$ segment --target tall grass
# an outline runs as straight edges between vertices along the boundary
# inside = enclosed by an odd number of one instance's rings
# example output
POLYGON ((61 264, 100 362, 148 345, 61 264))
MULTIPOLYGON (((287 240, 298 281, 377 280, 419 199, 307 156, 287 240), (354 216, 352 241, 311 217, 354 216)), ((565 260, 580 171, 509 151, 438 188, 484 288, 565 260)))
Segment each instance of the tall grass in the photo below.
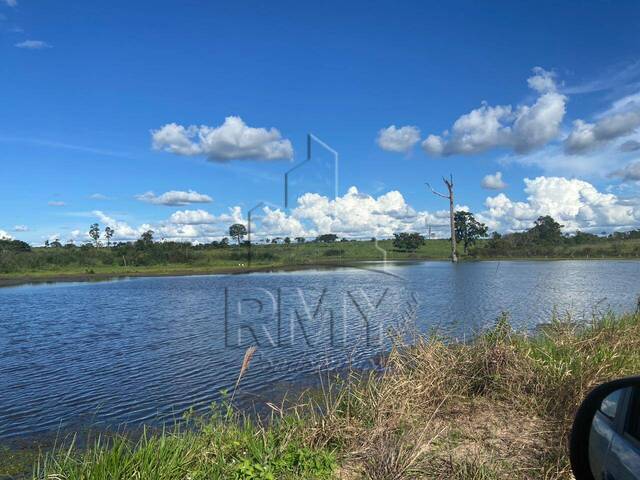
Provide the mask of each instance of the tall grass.
POLYGON ((513 332, 505 315, 490 329, 469 343, 447 343, 434 336, 417 338, 413 345, 399 345, 390 352, 382 372, 355 372, 323 384, 319 392, 307 392, 292 407, 272 406, 273 414, 263 421, 249 421, 228 405, 195 422, 197 427, 144 435, 136 443, 124 438, 96 442, 92 448, 82 450, 71 447, 42 457, 34 477, 56 479, 118 479, 122 478, 187 479, 212 478, 249 479, 283 478, 408 479, 571 479, 567 455, 567 435, 574 412, 588 390, 602 381, 640 372, 640 314, 618 315, 606 314, 585 326, 555 319, 533 336, 513 332))

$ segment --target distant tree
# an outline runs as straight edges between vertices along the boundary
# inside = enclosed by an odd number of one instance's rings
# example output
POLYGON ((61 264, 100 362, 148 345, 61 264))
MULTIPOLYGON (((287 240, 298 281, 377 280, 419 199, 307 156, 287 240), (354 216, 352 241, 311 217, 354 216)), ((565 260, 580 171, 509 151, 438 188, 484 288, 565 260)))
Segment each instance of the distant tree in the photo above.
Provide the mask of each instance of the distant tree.
POLYGON ((477 221, 471 212, 464 211, 456 211, 454 215, 455 230, 455 234, 457 242, 463 242, 464 248, 464 253, 468 254, 468 247, 475 244, 478 239, 486 236, 488 232, 488 227, 484 224, 477 221))
POLYGON ((53 242, 51 242, 50 246, 53 248, 62 248, 62 245, 60 241, 56 237, 53 242))
POLYGON ((219 244, 221 248, 225 248, 228 247, 229 243, 229 239, 227 237, 223 237, 220 242, 219 244))
POLYGON ((111 243, 111 239, 113 236, 115 232, 111 227, 107 226, 105 229, 104 234, 107 241, 107 247, 110 247, 111 243))
POLYGON ((416 232, 410 233, 405 232, 394 234, 393 247, 399 250, 409 251, 413 251, 425 244, 425 240, 423 236, 416 232))
POLYGON ((488 249, 493 249, 495 250, 501 248, 503 243, 501 234, 497 232, 493 232, 490 237, 486 245, 488 249))
POLYGON ((371 237, 371 241, 370 239, 371 242, 376 242, 376 237, 371 237))
POLYGON ((535 222, 535 226, 528 230, 527 234, 531 240, 535 243, 554 245, 556 245, 562 242, 562 233, 561 228, 564 227, 557 222, 549 215, 545 216, 540 216, 535 222))
POLYGON ((139 241, 142 245, 146 247, 152 245, 154 241, 153 234, 154 236, 154 231, 152 230, 148 230, 141 234, 139 241))
POLYGON ((271 244, 277 244, 279 239, 280 238, 274 238, 271 240, 271 244))
POLYGON ((242 239, 246 234, 247 236, 247 230, 245 226, 241 224, 234 224, 230 226, 229 230, 229 234, 232 238, 236 239, 238 245, 240 245, 242 239))
POLYGON ((0 238, 0 253, 9 252, 20 253, 27 252, 31 252, 31 246, 27 243, 23 241, 19 240, 13 240, 6 238, 0 238))
POLYGON ((100 228, 98 223, 95 223, 90 226, 89 235, 93 240, 95 248, 99 246, 100 231, 100 228))
POLYGON ((295 239, 296 243, 300 244, 305 243, 306 239, 303 237, 296 237, 295 239))
POLYGON ((338 237, 336 234, 321 234, 323 235, 319 235, 316 239, 317 242, 328 243, 332 243, 336 241, 338 237))
POLYGON ((50 245, 50 243, 48 239, 46 241, 45 239, 44 246, 46 248, 48 248, 50 245))
MULTIPOLYGON (((569 237, 565 241, 568 243, 572 243, 578 245, 589 243, 596 243, 602 240, 599 236, 589 233, 578 231, 576 231, 574 235, 569 237)), ((629 238, 633 238, 631 236, 632 232, 626 232, 622 235, 629 238)))
POLYGON ((288 245, 292 242, 291 241, 290 237, 285 237, 284 239, 284 243, 288 245))

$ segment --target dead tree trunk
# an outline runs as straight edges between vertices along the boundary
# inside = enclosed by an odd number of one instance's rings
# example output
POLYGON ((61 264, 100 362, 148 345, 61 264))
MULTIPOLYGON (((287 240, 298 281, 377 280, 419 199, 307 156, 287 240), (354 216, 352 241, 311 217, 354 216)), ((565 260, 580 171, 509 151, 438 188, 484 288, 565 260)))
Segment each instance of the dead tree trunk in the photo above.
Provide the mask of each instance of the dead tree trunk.
POLYGON ((450 212, 450 220, 451 242, 451 262, 457 263, 458 259, 457 254, 457 245, 455 233, 454 191, 454 187, 452 175, 451 174, 449 180, 443 177, 443 181, 448 189, 448 195, 445 195, 436 191, 427 183, 432 192, 436 195, 449 200, 450 212))

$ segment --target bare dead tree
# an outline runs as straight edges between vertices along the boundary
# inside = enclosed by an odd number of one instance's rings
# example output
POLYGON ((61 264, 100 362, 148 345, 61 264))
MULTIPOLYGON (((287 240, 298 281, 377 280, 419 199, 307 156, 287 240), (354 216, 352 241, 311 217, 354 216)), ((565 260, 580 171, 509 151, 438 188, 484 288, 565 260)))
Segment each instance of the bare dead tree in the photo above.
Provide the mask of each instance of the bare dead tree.
POLYGON ((449 200, 450 210, 450 218, 451 240, 451 262, 457 263, 458 259, 457 254, 457 248, 455 232, 454 201, 454 185, 451 173, 449 180, 443 177, 443 181, 446 186, 448 190, 448 195, 443 194, 438 192, 428 183, 427 184, 433 194, 449 200))

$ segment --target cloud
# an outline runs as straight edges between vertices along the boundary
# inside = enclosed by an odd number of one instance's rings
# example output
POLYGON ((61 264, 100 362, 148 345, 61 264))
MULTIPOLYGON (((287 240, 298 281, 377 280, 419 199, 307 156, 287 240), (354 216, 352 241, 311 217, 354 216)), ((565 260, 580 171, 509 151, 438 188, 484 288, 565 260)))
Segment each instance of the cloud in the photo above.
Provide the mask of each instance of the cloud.
POLYGON ((556 73, 547 71, 540 67, 534 67, 532 71, 535 74, 527 79, 527 83, 530 88, 540 93, 544 93, 556 90, 556 80, 555 82, 556 73))
MULTIPOLYGON (((155 239, 161 241, 185 241, 195 243, 208 243, 228 235, 228 227, 234 223, 245 223, 239 206, 228 208, 228 212, 215 216, 203 210, 187 210, 175 212, 166 220, 155 223, 144 223, 137 226, 133 226, 124 221, 116 219, 102 211, 96 210, 91 213, 103 227, 110 226, 115 232, 112 241, 135 241, 146 231, 153 230, 155 239)), ((85 232, 82 237, 87 237, 85 232)))
POLYGON ((398 191, 391 191, 376 197, 359 192, 356 186, 351 186, 345 195, 332 199, 313 193, 307 193, 298 198, 297 205, 291 212, 291 216, 299 221, 307 230, 308 236, 313 236, 324 233, 333 233, 351 238, 390 237, 393 233, 405 231, 425 231, 427 225, 445 225, 448 218, 448 212, 444 211, 433 213, 416 211, 407 204, 402 194, 398 191))
POLYGON ((13 229, 14 232, 25 232, 29 231, 29 228, 25 225, 15 225, 13 229))
POLYGON ((429 135, 421 145, 427 154, 437 156, 447 156, 460 154, 467 155, 477 154, 495 148, 507 148, 519 153, 526 153, 541 147, 557 137, 566 111, 567 98, 557 90, 554 74, 539 67, 533 69, 534 75, 527 80, 529 86, 540 95, 532 105, 522 105, 515 108, 509 105, 499 106, 491 106, 486 103, 457 119, 454 123, 450 132, 446 131, 443 135, 429 135))
POLYGON ((500 190, 506 188, 507 184, 503 181, 502 177, 502 173, 498 171, 494 174, 489 174, 484 177, 481 182, 481 186, 486 189, 493 190, 500 190))
POLYGON ((409 152, 420 139, 420 130, 414 126, 405 126, 398 128, 394 124, 378 132, 377 143, 380 148, 386 151, 405 153, 409 152))
POLYGON ((618 178, 624 181, 640 181, 640 160, 636 160, 628 164, 623 168, 612 172, 609 176, 612 178, 618 178))
POLYGON ((260 230, 257 235, 265 236, 300 237, 305 237, 310 236, 310 232, 305 228, 300 220, 294 217, 288 215, 284 212, 278 209, 274 210, 266 206, 263 210, 264 215, 260 220, 260 230))
POLYGON ((114 230, 114 240, 120 240, 125 241, 138 239, 140 235, 148 230, 154 230, 150 224, 143 224, 138 227, 132 227, 123 221, 120 221, 110 216, 99 210, 92 211, 92 213, 99 221, 104 228, 108 226, 114 230))
POLYGON ((109 199, 111 198, 106 195, 99 193, 95 193, 91 195, 90 195, 89 199, 102 201, 105 200, 111 200, 109 199))
POLYGON ((614 89, 626 86, 635 82, 640 76, 640 61, 638 60, 630 63, 614 65, 602 71, 598 77, 584 83, 571 86, 563 87, 562 92, 566 94, 581 94, 614 89))
POLYGON ((0 230, 0 240, 10 240, 14 239, 5 231, 3 230, 0 230))
POLYGON ((0 142, 17 143, 21 143, 52 148, 59 149, 82 152, 99 155, 130 159, 134 158, 129 153, 117 152, 78 145, 69 144, 34 138, 8 137, 0 136, 0 142))
POLYGON ((592 149, 602 144, 633 133, 640 125, 640 105, 638 109, 639 110, 615 114, 606 117, 595 123, 588 123, 578 119, 573 124, 573 129, 568 137, 565 141, 565 151, 569 154, 579 154, 592 149))
POLYGON ((180 155, 191 156, 204 155, 211 161, 220 162, 241 159, 270 160, 293 159, 293 148, 290 140, 282 138, 280 132, 276 129, 255 128, 247 126, 239 116, 228 116, 222 125, 217 127, 201 126, 190 126, 186 127, 173 123, 167 124, 157 130, 151 131, 153 148, 180 155))
POLYGON ((615 194, 599 192, 591 183, 580 180, 561 177, 540 177, 533 179, 524 178, 526 201, 513 201, 502 193, 486 199, 485 204, 486 210, 478 214, 478 218, 494 229, 502 231, 517 231, 530 228, 537 216, 550 215, 563 225, 565 231, 585 230, 590 231, 612 230, 625 228, 636 227, 640 219, 640 210, 627 202, 620 199, 615 194))
POLYGON ((145 202, 157 205, 176 206, 183 206, 196 203, 210 203, 214 200, 209 196, 192 190, 186 191, 178 191, 172 190, 157 196, 151 191, 136 196, 136 199, 145 202))
POLYGON ((171 215, 169 221, 174 224, 181 225, 195 225, 210 224, 216 221, 215 217, 208 212, 200 209, 196 210, 191 210, 177 211, 171 215))
POLYGON ((49 206, 56 207, 61 207, 66 206, 66 203, 63 201, 49 201, 48 204, 49 206))
POLYGON ((625 162, 624 154, 619 151, 619 146, 614 143, 605 144, 601 148, 588 150, 579 155, 571 155, 566 153, 563 144, 549 144, 541 149, 526 155, 507 155, 499 159, 499 163, 506 165, 516 163, 523 166, 540 168, 547 176, 564 176, 590 178, 606 178, 611 171, 622 167, 625 162))
POLYGON ((14 45, 15 47, 24 49, 37 50, 53 48, 51 47, 53 46, 44 41, 36 40, 24 40, 26 41, 19 42, 14 45))
MULTIPOLYGON (((254 241, 276 237, 297 237, 314 238, 320 234, 331 233, 352 239, 389 238, 399 232, 419 232, 424 234, 431 229, 436 237, 446 238, 449 233, 449 213, 444 204, 440 211, 418 211, 408 204, 400 191, 392 191, 376 196, 363 193, 353 186, 343 195, 333 199, 310 191, 298 197, 295 207, 288 213, 278 208, 266 206, 253 214, 252 237, 254 241)), ((533 179, 524 178, 526 201, 516 201, 501 193, 486 198, 484 210, 476 211, 476 217, 494 230, 502 232, 520 231, 531 227, 540 215, 550 215, 563 225, 565 231, 583 230, 596 232, 635 228, 640 224, 640 199, 620 198, 614 194, 601 192, 588 182, 574 179, 541 176, 533 179)), ((102 226, 109 226, 115 230, 114 241, 129 241, 138 239, 143 232, 153 229, 156 240, 207 243, 228 236, 229 226, 235 223, 247 224, 240 206, 233 206, 225 213, 215 215, 203 210, 185 210, 175 212, 164 221, 133 226, 113 218, 101 211, 92 212, 102 226)), ((466 205, 456 205, 457 209, 471 210, 466 205)), ((82 238, 86 238, 86 232, 81 232, 82 238)))
POLYGON ((3 0, 3 1, 7 6, 12 7, 16 7, 17 5, 17 0, 3 0))
POLYGON ((422 145, 424 150, 431 155, 437 155, 472 154, 481 152, 500 145, 507 145, 511 133, 510 128, 503 125, 503 121, 511 117, 512 110, 510 106, 502 106, 492 107, 484 103, 480 108, 473 110, 469 113, 462 116, 455 122, 452 128, 452 133, 448 139, 437 135, 429 135, 422 145))
MULTIPOLYGON (((448 228, 448 210, 444 209, 433 213, 416 211, 408 205, 400 192, 392 191, 376 197, 359 192, 356 187, 351 187, 344 196, 333 199, 314 193, 307 193, 298 198, 296 206, 289 214, 277 208, 266 206, 253 214, 252 235, 255 241, 276 236, 302 237, 313 238, 322 233, 334 233, 341 237, 357 238, 390 237, 393 233, 403 231, 426 231, 427 225, 431 225, 436 233, 441 230, 444 236, 448 228)), ((197 243, 207 243, 228 236, 229 226, 235 223, 247 224, 241 208, 235 205, 225 213, 214 215, 203 210, 186 210, 174 212, 168 219, 152 224, 133 226, 113 218, 99 210, 92 213, 103 227, 108 225, 115 230, 114 241, 135 241, 145 230, 153 230, 156 240, 187 241, 197 243)))
POLYGON ((623 152, 634 152, 640 150, 640 142, 638 141, 633 140, 629 140, 620 145, 619 150, 623 152))

